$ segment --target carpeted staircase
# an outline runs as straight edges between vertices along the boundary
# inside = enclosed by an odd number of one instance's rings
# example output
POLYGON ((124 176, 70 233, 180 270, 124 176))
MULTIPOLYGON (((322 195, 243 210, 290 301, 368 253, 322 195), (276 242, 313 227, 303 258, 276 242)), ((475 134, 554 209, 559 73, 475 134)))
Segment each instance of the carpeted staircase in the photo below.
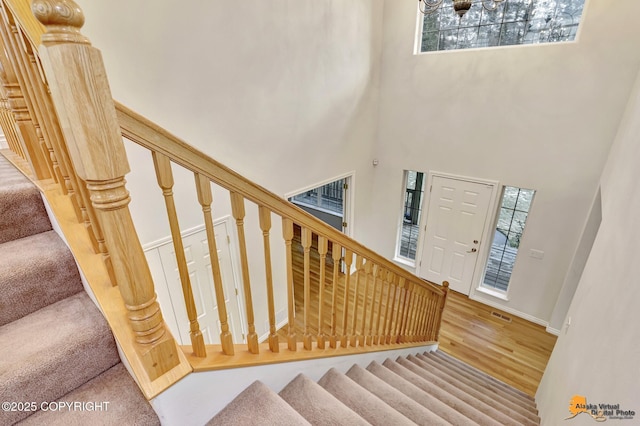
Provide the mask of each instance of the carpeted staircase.
POLYGON ((531 397, 440 351, 393 360, 387 359, 382 365, 374 361, 365 369, 355 364, 345 375, 332 368, 317 383, 303 375, 299 375, 277 394, 259 381, 255 382, 238 396, 210 421, 207 425, 301 425, 305 424, 326 425, 395 425, 540 425, 535 402, 531 397))
POLYGON ((120 361, 113 336, 103 316, 84 290, 75 262, 68 248, 52 229, 38 189, 0 154, 0 401, 3 405, 0 411, 0 426, 18 423, 27 425, 149 425, 160 424, 158 418, 120 361))

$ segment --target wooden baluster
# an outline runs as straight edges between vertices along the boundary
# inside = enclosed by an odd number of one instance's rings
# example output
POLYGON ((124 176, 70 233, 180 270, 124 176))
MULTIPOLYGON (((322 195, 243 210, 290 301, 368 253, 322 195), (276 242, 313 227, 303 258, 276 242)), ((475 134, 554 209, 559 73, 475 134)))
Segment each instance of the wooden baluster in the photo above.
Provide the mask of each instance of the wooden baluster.
POLYGON ((399 342, 402 343, 406 342, 407 331, 410 314, 411 299, 412 295, 411 289, 414 283, 409 282, 405 282, 404 293, 404 300, 402 310, 402 315, 400 327, 399 338, 399 342))
MULTIPOLYGON (((4 92, 4 86, 0 83, 0 88, 3 92, 2 107, 2 128, 9 146, 10 150, 26 161, 26 157, 19 142, 15 128, 15 122, 13 118, 6 95, 4 92)), ((2 82, 6 79, 2 76, 3 71, 0 63, 0 82, 2 82)))
POLYGON ((425 291, 421 288, 420 297, 420 302, 418 305, 418 315, 416 319, 416 329, 414 335, 414 341, 419 341, 425 317, 427 311, 426 307, 427 303, 427 296, 425 291))
POLYGON ((415 340, 416 342, 420 340, 420 332, 422 329, 422 325, 424 321, 426 312, 427 311, 426 307, 427 303, 427 294, 423 287, 421 288, 420 297, 420 303, 418 307, 418 316, 416 321, 415 340))
POLYGON ((328 245, 327 238, 319 235, 318 238, 318 249, 320 262, 319 281, 319 295, 318 328, 317 345, 318 349, 325 349, 325 345, 326 337, 324 331, 324 299, 326 275, 326 258, 328 250, 328 245))
POLYGON ((81 10, 71 1, 35 0, 32 5, 35 16, 48 28, 41 40, 40 53, 59 120, 78 176, 86 182, 92 201, 104 230, 107 246, 111 255, 119 291, 123 299, 141 363, 150 380, 155 380, 179 364, 178 349, 171 335, 166 329, 156 297, 151 274, 128 208, 130 198, 125 186, 124 176, 129 172, 129 166, 103 64, 100 55, 78 31, 84 21, 81 10))
POLYGON ((398 317, 397 316, 397 307, 396 309, 398 293, 399 292, 397 282, 399 278, 395 274, 391 283, 392 294, 390 300, 390 306, 388 322, 386 326, 386 338, 385 343, 389 345, 392 341, 393 332, 395 324, 394 321, 394 316, 398 317))
POLYGON ((243 195, 231 191, 230 196, 231 200, 232 214, 236 221, 236 226, 238 235, 243 283, 245 306, 248 328, 247 343, 249 352, 255 354, 259 354, 259 348, 257 334, 255 330, 255 323, 250 280, 249 267, 244 226, 245 209, 243 195))
POLYGON ((343 307, 342 330, 341 343, 341 347, 347 347, 348 341, 348 311, 351 273, 351 267, 353 260, 353 252, 347 249, 345 252, 345 279, 344 290, 343 307))
MULTIPOLYGON (((356 346, 358 338, 357 333, 357 320, 358 304, 359 290, 361 277, 360 277, 363 272, 363 258, 361 255, 357 255, 355 264, 356 266, 356 278, 354 287, 354 299, 352 317, 352 328, 350 340, 350 345, 354 347, 356 346)), ((366 299, 366 293, 365 295, 365 301, 366 299)))
POLYGON ((420 341, 425 341, 426 332, 429 326, 429 323, 432 311, 431 307, 432 301, 432 293, 429 291, 425 291, 425 300, 424 309, 423 313, 421 317, 421 325, 418 333, 420 341))
POLYGON ((367 311, 369 296, 370 280, 372 279, 371 275, 372 265, 370 261, 366 261, 364 266, 365 280, 365 287, 363 297, 363 305, 361 323, 361 332, 359 338, 359 345, 364 346, 366 342, 366 327, 367 311))
POLYGON ((391 308, 392 300, 392 291, 395 296, 395 290, 394 286, 395 276, 392 272, 388 271, 387 278, 388 285, 387 287, 388 289, 386 299, 384 314, 384 318, 382 326, 381 340, 380 344, 387 344, 390 339, 388 328, 389 330, 389 318, 393 313, 391 308))
POLYGON ((304 264, 303 268, 304 272, 303 278, 304 290, 304 313, 303 317, 304 321, 304 326, 303 345, 306 350, 312 350, 312 336, 310 330, 310 321, 309 317, 310 313, 310 299, 311 295, 310 290, 310 250, 312 242, 312 232, 308 228, 302 227, 301 230, 301 240, 304 256, 304 264))
POLYGON ((376 304, 377 296, 377 290, 379 279, 379 273, 380 269, 378 265, 374 264, 372 268, 373 287, 372 289, 371 304, 369 321, 368 332, 365 341, 366 345, 372 345, 374 336, 373 334, 374 320, 374 316, 376 304))
POLYGON ((338 285, 340 264, 342 249, 340 245, 333 241, 332 248, 333 271, 332 290, 331 319, 331 325, 330 346, 332 349, 337 347, 337 298, 337 289, 338 285))
POLYGON ((400 277, 398 285, 398 304, 396 309, 397 313, 395 323, 394 335, 393 340, 394 343, 400 343, 402 324, 404 317, 405 304, 406 296, 406 280, 404 277, 400 277))
POLYGON ((221 330, 220 339, 223 353, 226 355, 234 355, 234 347, 232 335, 229 328, 228 317, 218 254, 217 244, 215 238, 215 233, 211 210, 211 206, 213 198, 209 179, 205 176, 198 173, 194 173, 196 187, 198 200, 202 208, 206 232, 216 299, 221 330))
POLYGON ((445 307, 449 289, 449 282, 444 280, 443 285, 443 291, 444 293, 441 300, 439 308, 439 312, 436 320, 435 341, 438 341, 442 322, 444 309, 445 307))
POLYGON ((18 132, 22 139, 22 147, 27 156, 28 162, 37 179, 49 179, 52 175, 52 169, 47 157, 47 153, 42 150, 36 130, 37 120, 33 115, 28 91, 32 88, 25 82, 24 71, 25 65, 18 42, 19 33, 12 16, 6 7, 1 7, 0 12, 5 25, 0 25, 0 43, 5 47, 0 49, 0 58, 3 70, 3 77, 8 80, 2 82, 7 90, 7 96, 15 115, 15 119, 18 132))
POLYGON ((413 326, 415 314, 415 307, 417 302, 418 292, 418 287, 415 283, 411 283, 410 292, 410 296, 408 308, 406 329, 405 330, 405 342, 411 342, 413 326))
POLYGON ((295 306, 294 291, 293 268, 292 252, 293 226, 293 220, 282 217, 282 223, 283 237, 285 241, 286 264, 287 278, 288 321, 287 328, 287 333, 288 349, 292 351, 296 351, 297 347, 295 329, 295 306))
POLYGON ((194 354, 198 357, 206 357, 206 351, 203 336, 201 332, 198 320, 198 315, 194 300, 190 277, 185 255, 173 194, 173 189, 174 181, 169 157, 153 151, 152 155, 158 184, 162 190, 168 217, 174 250, 176 259, 190 326, 190 337, 194 354))
POLYGON ((420 305, 422 301, 421 289, 417 284, 414 288, 414 292, 415 298, 414 296, 413 310, 410 333, 409 342, 415 342, 416 331, 417 327, 418 319, 419 315, 420 305))
POLYGON ((272 352, 277 353, 279 352, 279 345, 276 326, 275 306, 274 297, 270 242, 271 216, 271 211, 267 208, 263 206, 259 206, 259 216, 260 226, 263 233, 263 241, 265 261, 265 271, 267 291, 268 312, 270 328, 269 341, 269 347, 272 352))
POLYGON ((383 315, 382 310, 383 309, 382 304, 384 298, 387 273, 387 271, 381 268, 379 270, 380 294, 378 299, 376 319, 375 328, 375 333, 373 337, 373 344, 377 346, 380 342, 380 328, 381 320, 383 315))
POLYGON ((436 328, 436 321, 438 314, 439 310, 439 306, 438 302, 439 298, 435 293, 430 293, 430 312, 428 326, 425 330, 425 340, 433 340, 435 328, 436 328))

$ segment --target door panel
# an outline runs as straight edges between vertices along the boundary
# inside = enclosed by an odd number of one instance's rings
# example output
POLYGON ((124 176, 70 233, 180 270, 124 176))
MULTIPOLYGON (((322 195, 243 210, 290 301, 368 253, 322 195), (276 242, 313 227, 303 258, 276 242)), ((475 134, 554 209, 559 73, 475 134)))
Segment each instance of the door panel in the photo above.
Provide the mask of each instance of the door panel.
MULTIPOLYGON (((198 314, 197 319, 206 344, 213 344, 220 343, 220 323, 206 233, 203 229, 203 231, 184 237, 183 242, 195 306, 198 314)), ((235 343, 243 342, 243 331, 239 306, 239 294, 236 290, 236 284, 231 254, 230 239, 228 235, 226 222, 222 222, 214 226, 214 229, 223 285, 228 322, 235 343)), ((189 344, 189 338, 190 328, 185 306, 173 244, 166 244, 158 249, 173 305, 180 334, 183 344, 189 344)))
POLYGON ((426 232, 421 261, 420 276, 430 281, 440 284, 444 281, 449 281, 451 289, 469 295, 482 240, 493 189, 493 185, 433 175, 427 212, 426 232))

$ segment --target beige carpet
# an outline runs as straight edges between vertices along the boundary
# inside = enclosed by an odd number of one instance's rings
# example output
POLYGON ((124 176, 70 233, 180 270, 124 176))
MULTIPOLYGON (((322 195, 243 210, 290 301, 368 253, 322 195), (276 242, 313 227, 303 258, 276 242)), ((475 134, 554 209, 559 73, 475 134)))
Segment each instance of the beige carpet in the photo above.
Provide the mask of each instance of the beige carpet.
POLYGON ((113 336, 102 314, 84 291, 74 259, 67 247, 52 229, 39 191, 0 154, 0 399, 4 404, 0 416, 0 426, 20 423, 38 425, 157 425, 159 421, 154 411, 120 361, 113 336), (95 402, 103 403, 100 410, 96 410, 95 402), (74 402, 71 406, 62 402, 74 402))
POLYGON ((296 377, 277 395, 260 382, 256 382, 247 390, 241 394, 207 424, 212 425, 292 424, 298 414, 307 422, 314 425, 358 425, 362 424, 383 425, 539 425, 535 401, 530 397, 439 351, 394 360, 388 359, 382 365, 373 361, 366 369, 355 364, 345 375, 332 368, 316 383, 302 375, 296 377), (276 423, 280 416, 283 423, 276 423))

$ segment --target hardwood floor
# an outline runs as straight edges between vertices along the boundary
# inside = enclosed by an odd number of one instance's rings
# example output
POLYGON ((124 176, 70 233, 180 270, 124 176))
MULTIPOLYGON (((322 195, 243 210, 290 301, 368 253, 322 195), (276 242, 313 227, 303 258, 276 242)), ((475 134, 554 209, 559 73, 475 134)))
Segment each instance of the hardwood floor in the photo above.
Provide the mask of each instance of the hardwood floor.
POLYGON ((470 299, 466 296, 452 291, 449 295, 443 318, 439 343, 439 349, 487 373, 500 380, 534 396, 556 341, 557 337, 546 332, 545 327, 538 325, 470 299), (511 322, 491 316, 493 311, 512 318, 511 322))
MULTIPOLYGON (((536 391, 557 337, 546 332, 545 328, 470 299, 464 295, 451 291, 448 298, 440 334, 439 349, 533 396, 536 391), (493 316, 492 311, 511 318, 511 323, 493 316)), ((294 268, 296 303, 296 334, 300 340, 304 334, 302 270, 302 248, 299 242, 299 229, 296 233, 292 247, 294 268)), ((311 308, 310 327, 312 335, 317 333, 318 313, 318 287, 319 263, 317 250, 311 249, 311 308)), ((332 265, 329 261, 327 267, 327 288, 325 292, 325 301, 330 297, 332 265)), ((341 273, 338 284, 338 300, 342 300, 344 292, 343 277, 341 273)), ((286 341, 287 326, 278 331, 281 342, 286 341)), ((325 314, 323 320, 325 331, 330 329, 330 317, 325 314)), ((336 313, 340 331, 342 310, 336 313)))

